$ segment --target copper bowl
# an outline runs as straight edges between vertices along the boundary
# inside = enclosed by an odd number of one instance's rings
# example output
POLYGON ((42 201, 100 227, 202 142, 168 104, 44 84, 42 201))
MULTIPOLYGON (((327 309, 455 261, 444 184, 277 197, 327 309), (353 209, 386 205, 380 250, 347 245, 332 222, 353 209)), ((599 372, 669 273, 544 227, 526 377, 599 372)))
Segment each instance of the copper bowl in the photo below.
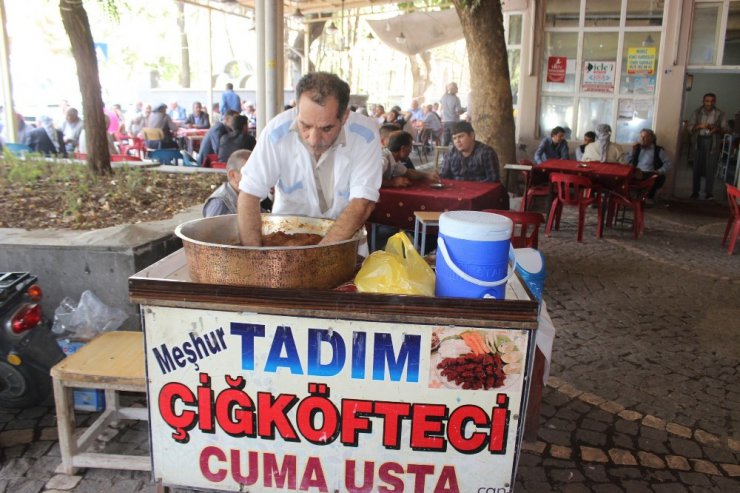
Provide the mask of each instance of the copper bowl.
MULTIPOLYGON (((367 236, 363 227, 351 239, 327 245, 273 247, 247 247, 239 245, 236 215, 225 215, 193 220, 180 225, 175 229, 175 234, 182 239, 191 280, 200 283, 263 287, 329 289, 337 286, 351 279, 354 274, 358 244, 367 236)), ((332 220, 299 216, 262 214, 262 235, 278 231, 289 233, 311 233, 325 235, 333 224, 332 220)))

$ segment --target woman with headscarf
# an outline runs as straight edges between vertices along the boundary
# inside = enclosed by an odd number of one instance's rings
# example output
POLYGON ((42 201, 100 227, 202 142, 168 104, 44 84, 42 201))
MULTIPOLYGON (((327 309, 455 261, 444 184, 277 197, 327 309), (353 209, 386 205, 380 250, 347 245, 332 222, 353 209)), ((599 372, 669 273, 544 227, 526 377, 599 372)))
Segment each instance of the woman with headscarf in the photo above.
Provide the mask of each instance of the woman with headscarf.
POLYGON ((40 116, 39 121, 40 127, 32 131, 29 136, 29 140, 28 144, 34 152, 42 153, 46 156, 56 156, 67 157, 62 131, 55 128, 52 117, 46 116, 40 116))
POLYGON ((622 162, 623 154, 622 148, 618 144, 610 142, 611 132, 611 127, 607 124, 601 124, 596 127, 596 141, 587 145, 583 154, 583 161, 613 162, 616 163, 622 162))

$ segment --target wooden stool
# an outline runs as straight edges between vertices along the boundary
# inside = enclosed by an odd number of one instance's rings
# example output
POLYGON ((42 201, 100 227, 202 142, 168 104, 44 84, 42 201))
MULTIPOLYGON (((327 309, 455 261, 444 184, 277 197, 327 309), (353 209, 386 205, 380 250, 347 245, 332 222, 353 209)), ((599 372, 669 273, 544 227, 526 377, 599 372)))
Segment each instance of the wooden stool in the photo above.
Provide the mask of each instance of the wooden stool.
POLYGON ((414 247, 419 251, 421 256, 425 256, 425 250, 427 231, 428 226, 439 226, 439 219, 442 212, 416 211, 414 213, 415 218, 414 235, 414 247), (419 243, 419 239, 420 225, 421 227, 421 242, 419 243))
POLYGON ((66 474, 74 474, 77 468, 100 468, 150 471, 151 467, 150 457, 86 452, 89 447, 111 422, 121 419, 148 420, 147 408, 119 407, 118 391, 146 392, 144 352, 144 337, 142 332, 119 331, 103 333, 57 364, 51 370, 57 416, 59 440, 62 463, 59 469, 66 474), (73 392, 73 388, 105 389, 105 409, 98 418, 79 438, 75 439, 75 422, 73 392))

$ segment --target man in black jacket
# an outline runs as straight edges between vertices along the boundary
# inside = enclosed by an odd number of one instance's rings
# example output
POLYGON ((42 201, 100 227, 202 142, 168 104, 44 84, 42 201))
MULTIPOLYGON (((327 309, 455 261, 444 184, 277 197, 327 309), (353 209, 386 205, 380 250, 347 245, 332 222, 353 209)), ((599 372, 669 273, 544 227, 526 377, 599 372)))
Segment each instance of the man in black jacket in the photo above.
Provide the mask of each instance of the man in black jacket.
POLYGON ((219 162, 227 162, 232 153, 238 150, 244 149, 252 151, 256 144, 256 139, 249 133, 248 122, 248 118, 243 115, 236 115, 232 122, 232 130, 221 137, 219 142, 218 159, 219 162))
POLYGON ((221 137, 229 132, 231 128, 233 118, 239 114, 232 110, 226 112, 223 121, 214 123, 205 135, 201 143, 197 161, 199 166, 203 166, 208 155, 209 154, 218 154, 219 150, 219 145, 221 137))

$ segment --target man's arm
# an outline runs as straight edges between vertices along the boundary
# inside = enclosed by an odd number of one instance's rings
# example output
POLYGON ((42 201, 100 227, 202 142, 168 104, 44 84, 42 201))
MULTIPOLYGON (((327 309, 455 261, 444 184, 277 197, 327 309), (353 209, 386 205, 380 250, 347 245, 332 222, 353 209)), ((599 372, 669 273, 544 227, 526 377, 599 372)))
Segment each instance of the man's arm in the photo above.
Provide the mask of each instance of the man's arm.
POLYGON ((662 162, 662 166, 656 171, 660 174, 666 175, 672 164, 668 155, 664 148, 660 148, 659 156, 662 162))
MULTIPOLYGON (((337 219, 327 234, 319 244, 326 244, 333 243, 351 238, 358 229, 364 225, 375 207, 375 202, 361 198, 355 198, 350 201, 348 205, 337 219)), ((241 209, 241 193, 239 205, 241 209)))
POLYGON ((560 144, 559 151, 559 155, 560 159, 564 160, 568 160, 569 158, 569 147, 567 141, 562 141, 560 144))
POLYGON ((482 157, 485 159, 488 166, 485 167, 486 171, 486 181, 492 182, 496 182, 500 181, 499 172, 499 164, 497 154, 492 148, 488 148, 482 157))
POLYGON ((238 198, 237 213, 237 217, 240 241, 243 246, 262 246, 261 230, 262 226, 260 203, 260 198, 244 192, 240 192, 238 198))
POLYGON ((547 138, 541 140, 536 151, 534 155, 534 161, 536 164, 540 164, 547 159, 544 148, 547 142, 547 138))

